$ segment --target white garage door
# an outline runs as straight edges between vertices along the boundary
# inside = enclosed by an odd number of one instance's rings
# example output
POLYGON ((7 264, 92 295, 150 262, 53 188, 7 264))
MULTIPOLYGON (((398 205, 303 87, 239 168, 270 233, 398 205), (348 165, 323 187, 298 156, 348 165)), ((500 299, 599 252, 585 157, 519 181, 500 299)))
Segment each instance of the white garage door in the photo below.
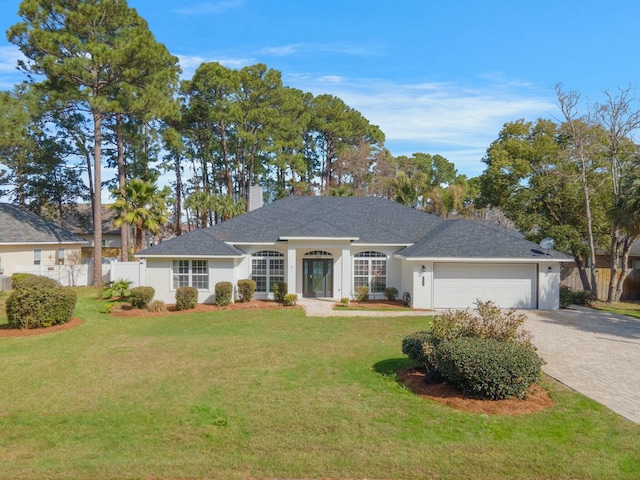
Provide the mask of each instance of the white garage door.
POLYGON ((474 303, 479 299, 483 301, 492 300, 499 306, 503 308, 537 308, 537 268, 535 264, 477 264, 435 263, 434 268, 434 308, 463 308, 474 307, 474 303))

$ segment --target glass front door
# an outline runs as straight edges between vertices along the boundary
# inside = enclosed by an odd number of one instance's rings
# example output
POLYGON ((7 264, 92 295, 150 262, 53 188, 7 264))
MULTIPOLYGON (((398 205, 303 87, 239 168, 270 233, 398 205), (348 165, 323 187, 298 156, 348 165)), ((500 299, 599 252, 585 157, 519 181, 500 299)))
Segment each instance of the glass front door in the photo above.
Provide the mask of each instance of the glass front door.
POLYGON ((333 264, 331 259, 303 259, 303 296, 308 297, 333 297, 333 292, 332 269, 333 264))

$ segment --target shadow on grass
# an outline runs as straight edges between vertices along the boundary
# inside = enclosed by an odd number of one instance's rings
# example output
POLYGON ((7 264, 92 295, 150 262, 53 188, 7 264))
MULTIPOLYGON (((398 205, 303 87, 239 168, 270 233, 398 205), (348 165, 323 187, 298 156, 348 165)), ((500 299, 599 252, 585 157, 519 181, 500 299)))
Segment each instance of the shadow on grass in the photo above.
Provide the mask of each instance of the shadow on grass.
POLYGON ((405 367, 409 366, 409 359, 405 357, 399 358, 394 358, 383 360, 378 362, 373 365, 373 369, 378 373, 386 375, 395 374, 399 370, 405 367))

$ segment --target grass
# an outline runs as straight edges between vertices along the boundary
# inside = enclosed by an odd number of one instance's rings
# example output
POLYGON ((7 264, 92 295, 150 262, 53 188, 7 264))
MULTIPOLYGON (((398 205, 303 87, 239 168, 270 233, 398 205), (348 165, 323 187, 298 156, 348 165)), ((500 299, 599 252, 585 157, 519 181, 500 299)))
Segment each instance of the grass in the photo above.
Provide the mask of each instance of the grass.
POLYGON ((99 312, 102 307, 93 290, 81 290, 76 314, 85 324, 72 330, 39 336, 0 339, 0 386, 0 478, 24 479, 207 478, 272 478, 521 479, 640 478, 640 427, 547 378, 544 382, 554 399, 554 407, 541 413, 515 417, 469 414, 415 397, 395 381, 394 372, 407 363, 400 353, 401 338, 427 325, 425 317, 363 318, 306 318, 300 309, 241 311, 136 318, 114 317, 99 312))
POLYGON ((609 303, 601 301, 590 302, 590 306, 596 309, 609 312, 626 315, 632 317, 636 318, 640 318, 640 302, 625 302, 609 303))

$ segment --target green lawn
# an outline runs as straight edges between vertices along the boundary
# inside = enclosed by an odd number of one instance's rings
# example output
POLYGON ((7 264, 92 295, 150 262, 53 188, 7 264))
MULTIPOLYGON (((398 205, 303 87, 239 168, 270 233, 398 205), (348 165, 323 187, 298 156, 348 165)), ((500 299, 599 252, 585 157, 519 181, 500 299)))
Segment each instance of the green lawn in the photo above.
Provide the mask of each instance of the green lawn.
POLYGON ((608 311, 614 313, 622 314, 636 318, 640 318, 640 302, 626 302, 608 303, 600 301, 592 302, 591 306, 599 310, 608 311))
POLYGON ((548 379, 544 382, 556 404, 543 413, 514 417, 463 413, 416 397, 395 382, 394 371, 406 363, 399 350, 402 337, 426 326, 426 318, 306 318, 300 309, 245 311, 138 318, 113 317, 99 313, 101 305, 92 289, 81 290, 76 314, 85 324, 72 330, 38 336, 0 339, 0 479, 113 479, 258 478, 513 479, 640 479, 640 427, 548 379))

